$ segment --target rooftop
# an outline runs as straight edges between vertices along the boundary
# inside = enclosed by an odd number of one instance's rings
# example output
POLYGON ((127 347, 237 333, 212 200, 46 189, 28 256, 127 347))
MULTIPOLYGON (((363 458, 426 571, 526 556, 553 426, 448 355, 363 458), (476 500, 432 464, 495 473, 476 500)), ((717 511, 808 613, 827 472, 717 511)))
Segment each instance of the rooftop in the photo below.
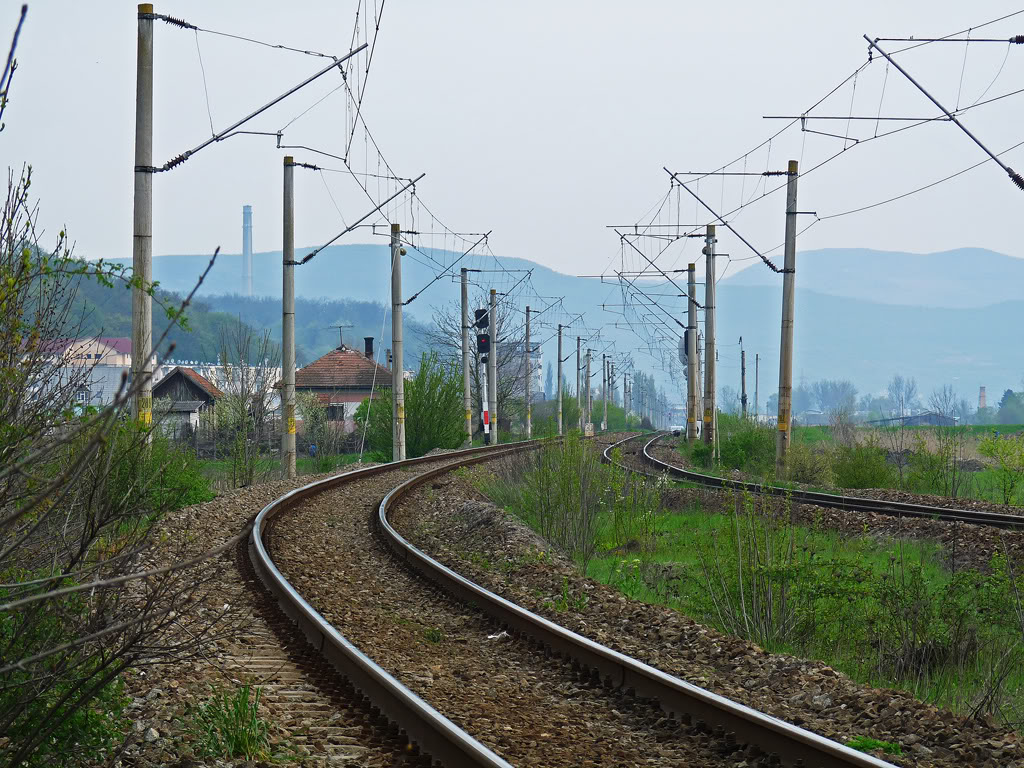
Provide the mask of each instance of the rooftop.
POLYGON ((353 388, 369 390, 373 386, 389 386, 391 381, 391 370, 368 359, 362 352, 343 346, 332 350, 313 362, 296 371, 295 380, 296 388, 353 388))

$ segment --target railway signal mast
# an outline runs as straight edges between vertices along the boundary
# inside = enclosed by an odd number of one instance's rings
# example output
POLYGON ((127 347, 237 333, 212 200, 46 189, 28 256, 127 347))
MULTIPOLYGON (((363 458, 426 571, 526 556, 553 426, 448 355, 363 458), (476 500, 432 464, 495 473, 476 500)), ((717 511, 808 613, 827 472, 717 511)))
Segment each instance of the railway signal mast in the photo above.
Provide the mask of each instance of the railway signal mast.
POLYGON ((475 309, 475 316, 474 327, 477 331, 476 338, 476 346, 479 363, 485 366, 485 377, 484 384, 481 388, 481 427, 485 445, 490 443, 490 414, 489 410, 490 372, 491 337, 489 331, 489 313, 487 309, 475 309))

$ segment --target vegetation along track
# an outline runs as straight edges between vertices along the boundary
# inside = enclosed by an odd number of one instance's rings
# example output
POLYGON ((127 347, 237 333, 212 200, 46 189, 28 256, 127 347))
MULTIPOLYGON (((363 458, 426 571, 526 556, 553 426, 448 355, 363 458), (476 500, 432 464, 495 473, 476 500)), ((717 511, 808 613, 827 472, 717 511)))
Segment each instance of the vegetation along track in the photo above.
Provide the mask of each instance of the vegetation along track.
POLYGON ((655 457, 651 451, 655 443, 665 437, 667 432, 653 435, 634 435, 608 446, 604 453, 606 461, 611 461, 611 451, 616 447, 620 447, 631 471, 642 471, 643 465, 668 473, 671 477, 708 487, 726 490, 744 490, 752 493, 788 497, 793 501, 825 507, 860 512, 870 512, 892 516, 977 524, 1020 530, 1024 529, 1024 515, 934 506, 883 499, 877 499, 787 488, 764 484, 730 479, 699 473, 655 457), (629 443, 638 441, 647 438, 641 450, 630 449, 629 443))
POLYGON ((445 765, 735 765, 884 766, 889 764, 694 686, 554 624, 470 582, 413 547, 387 521, 388 512, 400 497, 456 468, 536 445, 514 444, 358 470, 300 488, 271 503, 258 515, 249 552, 259 576, 315 647, 396 726, 408 740, 445 765))

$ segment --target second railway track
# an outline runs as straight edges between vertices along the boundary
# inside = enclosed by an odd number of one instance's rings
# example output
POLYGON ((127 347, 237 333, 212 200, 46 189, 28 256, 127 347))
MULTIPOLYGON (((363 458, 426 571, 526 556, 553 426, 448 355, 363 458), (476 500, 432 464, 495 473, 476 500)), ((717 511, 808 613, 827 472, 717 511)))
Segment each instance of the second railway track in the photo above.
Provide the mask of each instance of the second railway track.
POLYGON ((654 455, 655 444, 666 436, 667 432, 653 435, 637 435, 626 438, 606 447, 604 453, 606 460, 611 460, 611 449, 620 446, 634 463, 630 468, 639 471, 652 470, 658 473, 666 473, 672 478, 712 488, 747 491, 752 493, 786 497, 793 501, 823 507, 860 512, 869 512, 898 517, 977 524, 1024 531, 1024 517, 1018 514, 920 504, 886 499, 869 498, 861 496, 794 489, 747 481, 729 479, 697 472, 682 466, 675 461, 667 461, 654 455))
POLYGON ((377 535, 375 518, 385 519, 389 504, 415 486, 432 482, 434 475, 505 452, 491 448, 353 472, 294 491, 263 509, 249 548, 258 572, 292 618, 297 618, 311 644, 328 657, 375 706, 408 732, 404 736, 447 765, 735 765, 884 766, 889 764, 704 691, 544 620, 466 581, 416 550, 385 524, 377 535))

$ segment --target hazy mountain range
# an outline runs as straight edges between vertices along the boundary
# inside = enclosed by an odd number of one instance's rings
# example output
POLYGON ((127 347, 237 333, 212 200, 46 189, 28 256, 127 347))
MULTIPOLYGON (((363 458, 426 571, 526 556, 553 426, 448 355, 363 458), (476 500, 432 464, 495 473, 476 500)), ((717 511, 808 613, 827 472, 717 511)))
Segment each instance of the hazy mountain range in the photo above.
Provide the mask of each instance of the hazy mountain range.
MULTIPOLYGON (((798 253, 795 381, 849 377, 862 392, 881 390, 894 372, 916 377, 924 394, 943 384, 952 384, 973 403, 981 384, 997 398, 1005 388, 1021 389, 1024 372, 1024 260, 980 249, 961 249, 931 255, 853 249, 826 249, 798 253)), ((761 402, 777 387, 781 277, 757 265, 720 281, 718 298, 719 384, 739 386, 739 336, 748 356, 748 392, 753 395, 755 353, 761 356, 761 402)), ((390 303, 389 253, 386 245, 346 245, 330 247, 296 271, 296 292, 301 297, 390 303)), ((585 312, 590 325, 612 324, 619 318, 600 306, 622 302, 617 285, 563 274, 524 259, 502 258, 506 269, 533 269, 532 282, 544 296, 563 296, 570 311, 585 312)), ((403 286, 406 298, 431 284, 405 311, 413 320, 429 324, 434 307, 458 300, 459 283, 447 276, 433 283, 437 271, 429 260, 415 254, 404 261, 403 286)), ((269 327, 264 316, 247 318, 242 302, 217 300, 216 295, 240 292, 241 256, 223 253, 199 292, 211 308, 243 313, 243 319, 269 327)), ((154 259, 154 276, 168 291, 188 291, 210 258, 205 255, 167 255, 154 259)), ((281 296, 281 252, 254 254, 254 293, 263 296, 281 296)), ((631 350, 639 366, 651 369, 655 361, 636 351, 640 343, 628 329, 608 327, 603 335, 616 340, 619 350, 631 350)), ((325 330, 309 353, 315 356, 327 350, 337 333, 325 330)), ((544 345, 545 361, 555 358, 554 340, 544 345)), ((668 392, 679 392, 662 374, 668 392)))

